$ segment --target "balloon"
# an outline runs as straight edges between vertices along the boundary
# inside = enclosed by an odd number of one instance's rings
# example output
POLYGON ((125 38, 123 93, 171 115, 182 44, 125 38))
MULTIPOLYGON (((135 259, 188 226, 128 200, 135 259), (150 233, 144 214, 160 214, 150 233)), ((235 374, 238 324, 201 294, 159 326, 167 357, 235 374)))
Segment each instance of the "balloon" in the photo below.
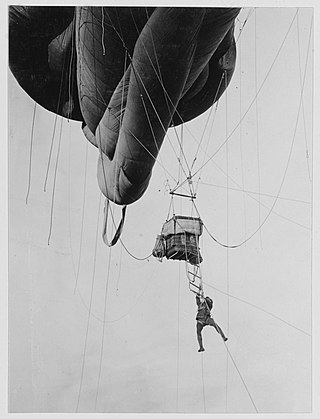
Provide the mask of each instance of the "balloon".
POLYGON ((149 184, 153 167, 168 128, 190 120, 203 113, 223 94, 229 83, 235 67, 236 53, 234 37, 234 21, 240 10, 236 8, 126 7, 65 7, 9 6, 9 62, 11 70, 21 86, 36 102, 50 111, 71 119, 82 121, 85 137, 99 149, 98 171, 97 176, 100 189, 107 198, 118 204, 130 204, 141 197, 149 184))

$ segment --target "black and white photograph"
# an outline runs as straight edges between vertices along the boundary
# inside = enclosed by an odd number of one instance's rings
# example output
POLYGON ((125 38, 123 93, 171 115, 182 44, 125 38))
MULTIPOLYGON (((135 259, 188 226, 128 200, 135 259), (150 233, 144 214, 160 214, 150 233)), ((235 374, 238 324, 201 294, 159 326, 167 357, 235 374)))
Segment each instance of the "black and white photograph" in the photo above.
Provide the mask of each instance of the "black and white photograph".
POLYGON ((6 5, 6 70, 7 118, 5 187, 7 231, 7 266, 5 300, 7 305, 6 384, 7 414, 77 414, 168 415, 188 414, 192 417, 266 414, 317 417, 314 390, 318 380, 316 373, 314 324, 318 319, 315 294, 319 289, 315 276, 318 215, 315 210, 317 162, 317 117, 315 112, 317 76, 315 65, 318 8, 311 3, 270 2, 263 5, 213 2, 176 4, 97 3, 89 4, 30 3, 6 5))

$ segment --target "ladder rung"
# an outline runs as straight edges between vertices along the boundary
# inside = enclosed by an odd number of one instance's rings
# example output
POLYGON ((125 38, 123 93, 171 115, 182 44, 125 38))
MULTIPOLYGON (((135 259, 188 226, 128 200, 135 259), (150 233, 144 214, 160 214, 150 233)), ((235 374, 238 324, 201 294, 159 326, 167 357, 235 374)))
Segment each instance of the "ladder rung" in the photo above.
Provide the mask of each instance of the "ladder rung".
POLYGON ((193 286, 198 289, 201 289, 201 287, 193 283, 189 282, 189 285, 192 286, 193 286))
POLYGON ((192 289, 190 289, 190 291, 198 295, 198 292, 192 289))
POLYGON ((202 277, 190 271, 188 271, 188 273, 200 279, 202 277))

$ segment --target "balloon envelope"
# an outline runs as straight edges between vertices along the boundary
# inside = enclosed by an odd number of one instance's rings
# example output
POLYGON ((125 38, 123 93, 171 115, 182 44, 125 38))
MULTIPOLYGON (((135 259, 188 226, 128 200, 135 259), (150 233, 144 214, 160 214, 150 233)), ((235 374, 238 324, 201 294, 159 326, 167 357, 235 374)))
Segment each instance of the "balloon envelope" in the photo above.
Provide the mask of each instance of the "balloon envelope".
POLYGON ((167 131, 170 127, 191 120, 206 111, 222 94, 228 86, 235 67, 236 51, 233 33, 234 21, 240 10, 236 8, 124 7, 48 7, 10 6, 9 11, 10 41, 9 56, 10 68, 21 86, 36 102, 50 111, 71 119, 82 121, 85 137, 99 149, 98 172, 98 183, 103 194, 109 199, 119 204, 129 204, 140 198, 147 188, 156 159, 167 131))

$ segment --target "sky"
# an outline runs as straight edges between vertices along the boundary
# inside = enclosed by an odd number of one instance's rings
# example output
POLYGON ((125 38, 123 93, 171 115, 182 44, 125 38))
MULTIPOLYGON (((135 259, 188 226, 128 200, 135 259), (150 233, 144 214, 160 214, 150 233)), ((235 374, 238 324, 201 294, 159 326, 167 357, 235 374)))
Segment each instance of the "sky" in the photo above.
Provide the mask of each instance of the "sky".
MULTIPOLYGON (((249 16, 237 42, 238 55, 236 69, 229 87, 217 106, 183 127, 184 150, 189 161, 193 161, 199 139, 204 138, 194 168, 207 162, 195 180, 197 191, 196 205, 206 228, 200 244, 203 258, 202 270, 205 292, 215 299, 214 318, 230 338, 226 346, 212 327, 203 329, 205 353, 198 354, 195 330, 195 296, 189 291, 184 262, 160 261, 150 256, 157 235, 172 209, 168 192, 179 174, 178 145, 174 131, 170 130, 161 150, 148 190, 139 201, 129 206, 122 238, 124 246, 106 247, 101 238, 103 203, 96 179, 97 151, 83 136, 80 124, 58 118, 50 163, 49 157, 56 116, 33 103, 8 72, 8 206, 9 221, 8 344, 8 408, 11 413, 217 413, 307 413, 311 408, 312 338, 312 205, 313 171, 312 115, 313 71, 312 53, 308 48, 312 9, 300 9, 297 21, 295 8, 244 8, 239 16, 236 33, 249 16), (29 158, 34 108, 35 112, 31 164, 29 158), (213 240, 212 236, 221 244, 242 245, 228 250, 213 240)), ((189 200, 177 197, 174 201, 175 214, 194 215, 189 200)), ((119 221, 121 208, 113 205, 115 217, 119 221)))

